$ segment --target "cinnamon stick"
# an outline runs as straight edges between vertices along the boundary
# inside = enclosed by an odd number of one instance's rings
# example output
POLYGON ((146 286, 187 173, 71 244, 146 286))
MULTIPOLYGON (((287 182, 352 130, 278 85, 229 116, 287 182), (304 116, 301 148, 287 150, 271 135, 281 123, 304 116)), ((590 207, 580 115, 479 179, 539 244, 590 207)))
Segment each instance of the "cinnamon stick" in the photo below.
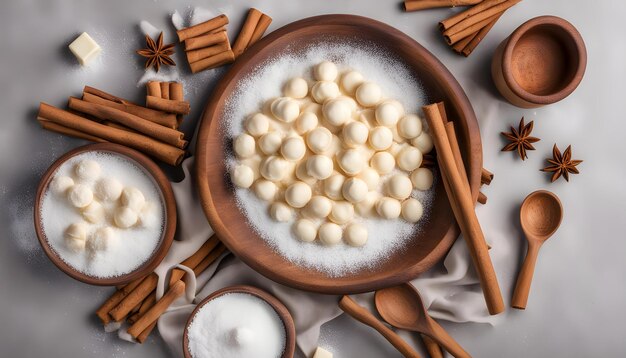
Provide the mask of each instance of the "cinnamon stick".
POLYGON ((260 11, 254 8, 250 8, 249 12, 243 25, 234 43, 232 48, 235 58, 239 57, 245 50, 248 46, 255 30, 256 29, 262 14, 260 11))
POLYGON ((435 103, 422 108, 428 122, 437 152, 437 156, 441 170, 444 174, 448 183, 448 197, 452 206, 456 208, 455 215, 467 244, 479 277, 489 312, 494 315, 504 311, 504 305, 497 279, 485 242, 483 233, 475 213, 471 195, 467 190, 467 186, 463 184, 460 174, 457 169, 450 144, 439 108, 435 103))
POLYGON ((481 183, 485 184, 486 185, 490 185, 490 184, 494 177, 494 174, 484 168, 482 168, 481 175, 481 183))
POLYGON ((123 298, 114 308, 109 311, 109 315, 116 321, 120 321, 130 313, 134 307, 141 303, 156 287, 158 281, 158 277, 156 273, 151 273, 142 280, 139 285, 123 298))
POLYGON ((214 18, 199 24, 177 31, 179 42, 183 42, 185 39, 196 37, 203 34, 210 32, 229 23, 228 17, 224 13, 214 18))
POLYGON ((156 325, 158 321, 159 320, 156 320, 150 324, 144 331, 136 337, 136 339, 140 344, 144 343, 147 338, 156 325))
POLYGON ((105 142, 107 141, 98 137, 87 134, 81 132, 46 120, 39 120, 40 125, 45 129, 50 131, 80 139, 82 139, 94 142, 105 142))
POLYGON ((190 66, 192 73, 196 73, 208 69, 218 67, 225 64, 233 62, 236 59, 232 50, 228 50, 213 56, 191 63, 190 62, 190 66))
POLYGON ((463 49, 472 41, 474 37, 478 35, 478 32, 475 32, 452 45, 452 49, 457 53, 462 54, 463 49))
MULTIPOLYGON (((163 98, 151 96, 146 96, 146 105, 150 108, 157 109, 166 112, 177 114, 188 114, 190 111, 190 106, 188 102, 184 101, 163 98)), ((169 92, 169 86, 168 89, 169 92)))
POLYGON ((214 33, 210 33, 195 37, 184 40, 185 47, 185 51, 203 48, 220 43, 228 42, 228 39, 226 31, 221 31, 214 33))
POLYGON ((171 145, 166 144, 144 135, 125 131, 114 128, 95 122, 61 109, 52 106, 42 102, 39 107, 38 118, 39 122, 46 121, 51 122, 101 139, 107 141, 127 146, 145 153, 171 165, 178 165, 182 160, 185 153, 183 150, 171 145))
POLYGON ((183 138, 184 134, 176 130, 162 126, 126 112, 120 110, 95 103, 85 101, 71 96, 68 103, 69 108, 79 112, 91 115, 102 120, 109 120, 135 130, 138 132, 179 148, 184 149, 187 143, 183 138))
POLYGON ((484 193, 480 192, 479 193, 477 200, 479 203, 483 204, 483 205, 487 203, 487 197, 484 193))
POLYGON ((123 287, 119 289, 96 310, 96 314, 102 321, 104 325, 108 324, 111 320, 111 316, 109 315, 109 311, 116 306, 131 292, 140 284, 144 277, 131 282, 123 287))
POLYGON ((466 19, 490 8, 499 4, 509 1, 510 0, 484 0, 476 5, 451 17, 439 22, 439 27, 442 32, 448 29, 462 21, 466 19))
POLYGON ((449 45, 454 44, 467 37, 477 33, 483 28, 493 21, 497 21, 501 14, 502 13, 496 13, 495 15, 491 16, 469 26, 455 33, 448 33, 451 29, 445 32, 444 33, 444 38, 449 45))
POLYGON ((436 8, 446 7, 450 7, 474 5, 479 3, 484 0, 404 0, 404 7, 406 12, 415 11, 436 8))
POLYGON ((231 49, 229 42, 225 42, 200 49, 188 51, 187 50, 186 55, 187 59, 190 64, 215 55, 222 53, 231 49))
MULTIPOLYGON (((479 23, 484 22, 487 18, 492 18, 496 15, 501 13, 511 7, 520 2, 522 0, 507 0, 503 2, 472 15, 460 21, 444 31, 444 36, 448 38, 459 33, 460 32, 465 31, 469 28, 479 23)), ((481 28, 485 26, 488 22, 486 24, 473 31, 476 31, 481 28)), ((476 7, 482 5, 482 3, 475 6, 476 7)))
POLYGON ((86 86, 83 91, 82 99, 88 102, 95 103, 117 109, 140 117, 152 122, 171 128, 176 128, 176 119, 174 115, 158 111, 135 104, 122 99, 115 100, 110 97, 104 97, 93 92, 95 91, 101 94, 105 93, 90 87, 86 86))
MULTIPOLYGON (((170 97, 172 100, 179 101, 184 101, 184 92, 182 83, 178 82, 170 82, 169 87, 170 97)), ((181 122, 182 124, 183 115, 179 114, 176 116, 178 124, 179 126, 181 122)))
POLYGON ((473 36, 471 41, 466 45, 462 51, 462 54, 466 57, 468 57, 478 45, 485 37, 499 19, 504 12, 501 12, 497 17, 490 22, 484 27, 480 30, 478 32, 475 36, 473 36))
MULTIPOLYGON (((161 95, 157 97, 159 98, 166 99, 170 99, 169 88, 169 83, 167 82, 160 82, 161 91, 161 95)), ((148 107, 150 108, 149 105, 148 107)))
POLYGON ((246 49, 248 48, 262 38, 265 32, 271 23, 272 22, 272 18, 266 14, 262 14, 256 27, 253 32, 250 40, 248 45, 246 49))
POLYGON ((182 296, 185 290, 185 283, 182 281, 177 281, 167 292, 163 297, 136 322, 128 329, 128 332, 132 337, 137 338, 147 327, 158 319, 162 313, 166 311, 173 301, 182 296))
POLYGON ((147 90, 147 95, 159 97, 161 97, 161 89, 160 82, 156 81, 149 81, 146 86, 147 90))

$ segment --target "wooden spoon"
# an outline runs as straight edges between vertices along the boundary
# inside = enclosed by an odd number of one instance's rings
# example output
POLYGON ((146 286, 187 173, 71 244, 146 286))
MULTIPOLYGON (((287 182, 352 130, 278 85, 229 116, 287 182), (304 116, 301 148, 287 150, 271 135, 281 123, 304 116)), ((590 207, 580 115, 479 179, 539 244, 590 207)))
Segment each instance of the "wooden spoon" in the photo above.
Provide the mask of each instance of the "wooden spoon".
POLYGON ((512 308, 525 309, 527 304, 530 289, 535 265, 539 251, 543 243, 554 234, 559 227, 563 216, 563 208, 558 196, 548 191, 540 190, 532 193, 527 196, 522 204, 520 211, 520 222, 528 243, 528 250, 518 277, 512 301, 512 308))
POLYGON ((344 295, 339 302, 339 307, 345 312, 357 320, 377 330, 382 335, 401 353, 408 358, 420 358, 420 355, 405 341, 396 333, 385 325, 382 322, 366 309, 354 301, 350 296, 344 295))
POLYGON ((376 307, 379 313, 389 324, 398 328, 419 332, 425 334, 433 339, 441 346, 455 357, 460 358, 470 358, 471 356, 432 318, 428 314, 423 304, 420 296, 417 290, 409 283, 376 291, 375 296, 375 301, 376 307))

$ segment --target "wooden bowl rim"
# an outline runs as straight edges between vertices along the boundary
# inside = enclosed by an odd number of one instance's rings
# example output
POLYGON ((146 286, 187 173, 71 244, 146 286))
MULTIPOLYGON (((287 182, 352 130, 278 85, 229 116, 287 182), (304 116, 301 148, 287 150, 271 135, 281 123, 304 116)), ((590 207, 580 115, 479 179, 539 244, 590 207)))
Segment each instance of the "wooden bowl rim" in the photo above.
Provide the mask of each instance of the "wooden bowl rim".
POLYGON ((136 150, 120 145, 112 143, 95 143, 85 145, 74 149, 66 153, 59 158, 46 170, 39 183, 36 195, 34 209, 34 220, 36 235, 41 246, 52 263, 69 276, 77 280, 88 284, 100 286, 115 286, 125 284, 149 274, 159 265, 166 255, 173 241, 177 223, 176 203, 173 191, 169 180, 158 166, 149 158, 136 150), (61 259, 59 255, 49 244, 42 227, 40 210, 43 196, 54 174, 60 166, 68 160, 76 156, 88 152, 110 152, 122 156, 143 168, 154 180, 163 197, 164 214, 165 220, 162 236, 159 244, 150 257, 136 269, 128 273, 118 276, 103 278, 94 277, 81 272, 71 266, 61 259))
POLYGON ((295 324, 289 311, 283 303, 276 297, 266 291, 256 287, 248 285, 236 285, 223 288, 212 293, 200 302, 191 313, 187 320, 183 334, 183 353, 185 358, 192 358, 189 347, 188 331, 193 319, 201 308, 210 301, 215 298, 225 294, 238 293, 250 294, 262 300, 267 303, 272 307, 283 323, 285 330, 285 347, 283 353, 282 358, 289 358, 293 357, 295 350, 296 337, 295 324))
MULTIPOLYGON (((372 280, 368 277, 356 277, 348 283, 336 284, 330 276, 323 282, 314 282, 301 280, 296 277, 276 271, 269 263, 260 261, 252 250, 246 251, 228 229, 220 217, 220 212, 213 201, 213 196, 209 187, 207 168, 209 155, 207 151, 208 143, 207 139, 213 130, 214 122, 211 117, 216 110, 219 97, 215 94, 221 94, 230 83, 229 74, 245 69, 256 52, 291 32, 314 26, 339 25, 349 27, 364 27, 380 33, 388 34, 424 57, 426 62, 435 70, 437 78, 446 83, 445 88, 457 98, 455 105, 466 119, 465 124, 472 141, 466 145, 473 153, 468 163, 470 184, 474 198, 478 193, 482 163, 482 147, 477 120, 468 98, 460 85, 449 71, 438 59, 411 37, 388 25, 373 19, 356 15, 335 14, 315 16, 299 20, 286 25, 264 37, 241 56, 218 83, 204 110, 198 132, 196 170, 196 179, 203 209, 211 226, 229 249, 251 268, 274 281, 298 289, 327 294, 342 294, 367 292, 377 289, 409 281, 428 269, 444 257, 460 233, 458 227, 452 218, 441 240, 428 255, 405 270, 383 279, 372 280)), ((277 259, 288 260, 275 253, 277 259)), ((291 264, 303 270, 307 269, 295 264, 291 264)))
POLYGON ((503 52, 502 71, 504 80, 507 85, 515 95, 524 100, 531 103, 543 105, 557 102, 569 96, 578 86, 582 80, 586 68, 587 58, 586 47, 581 35, 575 27, 568 21, 559 17, 548 15, 533 18, 520 25, 509 37, 507 41, 503 52), (562 30, 567 34, 574 44, 578 58, 578 65, 575 72, 572 76, 571 80, 565 87, 554 93, 546 95, 539 95, 531 93, 518 84, 514 77, 511 69, 511 65, 513 58, 513 51, 521 37, 534 28, 543 25, 551 25, 562 30))

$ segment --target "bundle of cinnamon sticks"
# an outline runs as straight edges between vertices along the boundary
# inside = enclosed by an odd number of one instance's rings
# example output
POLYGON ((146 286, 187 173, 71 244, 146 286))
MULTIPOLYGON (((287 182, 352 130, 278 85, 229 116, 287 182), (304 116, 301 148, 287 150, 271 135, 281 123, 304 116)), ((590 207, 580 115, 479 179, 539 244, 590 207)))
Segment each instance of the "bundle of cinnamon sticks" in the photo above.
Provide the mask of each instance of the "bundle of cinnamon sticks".
POLYGON ((251 8, 244 24, 232 48, 226 30, 226 26, 229 22, 228 17, 223 14, 202 23, 177 31, 179 41, 184 43, 187 59, 191 69, 192 73, 195 73, 218 67, 232 62, 250 46, 261 38, 269 26, 272 20, 270 17, 253 8, 251 8))
POLYGON ((447 44, 456 52, 465 56, 469 56, 491 29, 506 10, 520 2, 522 0, 404 0, 405 11, 414 11, 440 7, 473 6, 468 9, 440 22, 439 23, 439 28, 442 33, 447 44))
MULTIPOLYGON (((171 273, 167 290, 163 296, 157 300, 156 293, 158 278, 157 273, 152 273, 147 276, 131 282, 124 286, 119 288, 97 309, 96 314, 105 326, 114 322, 128 322, 130 326, 127 331, 134 338, 141 343, 145 341, 156 325, 158 319, 176 299, 183 295, 185 288, 184 279, 187 274, 184 270, 176 268, 171 273)), ((218 258, 226 251, 225 247, 214 234, 192 255, 180 264, 192 270, 196 276, 203 272, 218 258)))
POLYGON ((184 101, 181 83, 171 83, 167 86, 177 93, 177 104, 186 103, 185 111, 165 105, 144 107, 89 86, 85 86, 81 98, 70 97, 68 103, 69 110, 60 109, 41 102, 37 118, 43 128, 63 134, 96 142, 111 142, 131 147, 170 165, 178 165, 183 159, 188 142, 184 138, 184 134, 177 130, 181 117, 177 119, 177 114, 188 113, 189 103, 184 101))

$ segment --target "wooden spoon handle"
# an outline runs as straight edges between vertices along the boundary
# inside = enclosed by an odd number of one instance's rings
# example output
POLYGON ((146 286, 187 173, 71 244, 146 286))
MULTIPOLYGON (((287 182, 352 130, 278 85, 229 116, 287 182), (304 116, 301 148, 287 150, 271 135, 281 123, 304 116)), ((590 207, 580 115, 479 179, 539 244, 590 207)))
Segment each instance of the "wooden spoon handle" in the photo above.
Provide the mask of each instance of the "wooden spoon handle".
POLYGON ((345 312, 357 320, 377 330, 382 335, 401 353, 406 357, 413 358, 420 358, 420 356, 411 346, 392 330, 385 325, 366 309, 361 306, 348 296, 346 295, 342 297, 339 303, 339 307, 345 312))
POLYGON ((429 354, 431 358, 443 358, 443 355, 440 347, 434 340, 427 336, 423 334, 421 336, 424 343, 425 347, 429 354))
POLYGON ((428 317, 428 325, 430 332, 425 332, 441 346, 453 356, 457 358, 471 358, 471 355, 462 348, 433 318, 428 317))
POLYGON ((527 253, 517 279, 513 297, 511 304, 513 308, 520 309, 525 309, 527 304, 528 299, 536 262, 541 244, 536 244, 532 241, 529 241, 527 253))

